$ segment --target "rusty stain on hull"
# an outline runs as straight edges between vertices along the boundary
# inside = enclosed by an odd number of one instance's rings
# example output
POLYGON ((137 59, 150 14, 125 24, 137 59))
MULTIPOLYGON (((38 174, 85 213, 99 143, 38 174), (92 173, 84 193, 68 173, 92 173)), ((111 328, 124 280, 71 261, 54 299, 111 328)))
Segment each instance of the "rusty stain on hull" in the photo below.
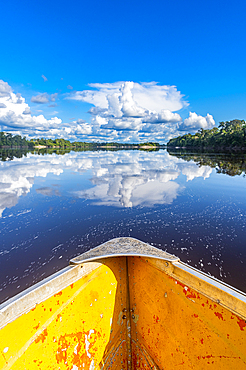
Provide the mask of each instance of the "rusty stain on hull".
MULTIPOLYGON (((95 369, 208 369, 212 366, 217 369, 246 369, 246 298, 244 294, 217 282, 184 265, 174 258, 158 259, 156 250, 150 257, 151 247, 148 248, 148 255, 138 256, 132 254, 128 247, 126 256, 111 256, 71 267, 7 302, 0 307, 0 368, 5 370, 10 369, 64 369, 68 370, 86 369, 90 370, 95 369)), ((127 242, 125 237, 120 247, 127 242)))

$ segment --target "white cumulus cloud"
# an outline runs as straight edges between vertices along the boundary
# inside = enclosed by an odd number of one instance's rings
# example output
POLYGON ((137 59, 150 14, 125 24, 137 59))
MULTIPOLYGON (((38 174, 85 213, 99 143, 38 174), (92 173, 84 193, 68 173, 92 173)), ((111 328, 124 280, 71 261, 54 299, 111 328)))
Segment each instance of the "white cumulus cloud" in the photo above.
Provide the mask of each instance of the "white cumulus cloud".
POLYGON ((106 135, 119 136, 124 140, 125 133, 122 135, 122 131, 128 131, 128 135, 125 139, 130 138, 133 142, 133 138, 138 141, 153 139, 153 130, 149 127, 149 123, 159 125, 155 130, 155 133, 159 132, 160 136, 165 130, 165 125, 172 123, 174 125, 182 120, 179 114, 173 112, 189 105, 183 99, 183 95, 173 86, 159 85, 155 82, 149 83, 136 83, 129 80, 124 82, 120 82, 100 84, 90 84, 91 90, 78 91, 70 94, 68 99, 76 100, 89 103, 94 106, 88 111, 92 116, 91 122, 95 132, 95 128, 102 130, 112 130, 111 132, 107 131, 106 135))
POLYGON ((183 124, 181 125, 181 129, 184 130, 189 130, 187 129, 196 130, 201 128, 204 129, 211 129, 215 124, 215 122, 212 115, 208 114, 204 117, 199 115, 194 112, 190 112, 188 118, 184 120, 183 124))
POLYGON ((178 113, 174 113, 169 110, 164 109, 160 111, 162 112, 156 113, 152 113, 145 117, 144 122, 155 123, 176 123, 182 121, 182 120, 179 114, 178 113))
POLYGON ((47 120, 43 115, 33 116, 32 117, 29 105, 26 103, 24 98, 19 94, 13 93, 12 88, 4 81, 0 80, 0 125, 2 126, 2 130, 6 131, 12 128, 22 128, 37 129, 42 130, 47 129, 51 126, 58 125, 62 122, 60 118, 54 117, 49 120, 47 120))
MULTIPOLYGON (((131 81, 121 81, 113 83, 95 83, 89 85, 90 89, 79 91, 72 91, 66 95, 65 100, 75 100, 92 104, 89 113, 91 115, 89 123, 79 118, 68 123, 64 123, 61 118, 57 117, 58 111, 52 112, 52 119, 47 119, 43 114, 33 115, 29 106, 22 95, 14 92, 7 82, 0 80, 0 122, 1 130, 10 132, 19 130, 19 134, 24 135, 28 138, 37 137, 64 138, 72 141, 76 140, 91 141, 111 141, 130 142, 157 141, 163 144, 173 137, 180 135, 180 131, 191 131, 201 128, 205 129, 212 128, 215 124, 213 117, 209 114, 203 117, 191 111, 189 117, 183 120, 177 111, 187 108, 188 104, 181 93, 175 86, 161 85, 155 82, 145 83, 138 83, 131 81)), ((54 107, 59 93, 49 94, 45 92, 32 96, 31 103, 46 104, 50 107, 54 107)), ((60 106, 64 96, 59 95, 60 106)))
POLYGON ((49 102, 48 94, 47 93, 43 93, 32 97, 31 99, 31 103, 32 102, 39 104, 44 104, 49 102))
MULTIPOLYGON (((26 103, 24 98, 19 93, 15 94, 9 84, 1 80, 0 81, 0 126, 2 131, 7 131, 12 133, 25 135, 27 138, 36 137, 48 137, 52 138, 61 137, 67 139, 72 139, 77 140, 78 137, 88 135, 92 133, 91 125, 82 120, 79 119, 68 124, 62 122, 61 118, 53 117, 48 120, 41 114, 36 116, 31 114, 31 110, 28 104, 26 103)), ((46 101, 54 101, 57 97, 57 93, 49 95, 45 93, 39 95, 36 101, 40 103, 46 101)))
POLYGON ((0 97, 2 97, 0 98, 7 97, 11 94, 12 90, 10 86, 9 87, 8 83, 2 80, 0 80, 0 97))
POLYGON ((138 84, 134 82, 127 81, 125 82, 116 82, 111 84, 107 83, 103 84, 89 84, 90 87, 94 88, 94 90, 77 91, 76 93, 70 95, 70 99, 84 101, 92 104, 97 107, 109 109, 109 103, 108 97, 114 95, 117 106, 119 103, 122 107, 125 98, 130 97, 132 106, 142 107, 145 111, 154 111, 158 112, 164 109, 172 111, 177 111, 189 104, 183 100, 183 95, 179 92, 175 86, 159 85, 155 82, 138 84), (116 98, 118 98, 118 103, 116 98))
POLYGON ((51 102, 55 102, 58 95, 58 93, 55 93, 50 95, 46 93, 42 93, 32 97, 31 100, 31 102, 39 104, 45 104, 51 102))

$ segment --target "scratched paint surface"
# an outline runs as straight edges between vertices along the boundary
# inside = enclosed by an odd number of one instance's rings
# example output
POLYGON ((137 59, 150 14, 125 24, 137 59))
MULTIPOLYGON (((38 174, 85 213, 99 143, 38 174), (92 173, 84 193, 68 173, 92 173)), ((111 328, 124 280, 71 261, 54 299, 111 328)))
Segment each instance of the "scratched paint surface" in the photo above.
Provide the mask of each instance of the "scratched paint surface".
POLYGON ((161 271, 155 260, 137 257, 129 257, 126 266, 126 257, 103 259, 98 268, 45 301, 3 328, 0 332, 0 368, 5 370, 10 369, 59 369, 63 370, 94 369, 181 369, 246 369, 246 322, 222 307, 161 271), (128 268, 130 299, 128 308, 127 302, 127 270, 128 268))
MULTIPOLYGON (((147 361, 148 357, 155 362, 156 368, 165 369, 208 369, 212 367, 216 369, 246 369, 246 322, 222 307, 153 267, 154 262, 148 263, 145 258, 129 257, 129 263, 131 294, 131 305, 134 309, 134 320, 132 320, 132 339, 135 344, 134 369, 147 368, 139 363, 141 359, 147 361)), ((153 368, 149 360, 149 368, 153 368)))
POLYGON ((125 356, 126 348, 123 336, 125 324, 121 314, 124 303, 122 297, 126 296, 125 287, 121 282, 125 279, 125 260, 119 260, 107 261, 108 265, 102 265, 87 276, 64 289, 19 318, 5 327, 0 332, 0 369, 12 369, 99 369, 104 364, 110 366, 118 361, 120 368, 125 369, 124 363, 120 363, 125 356))

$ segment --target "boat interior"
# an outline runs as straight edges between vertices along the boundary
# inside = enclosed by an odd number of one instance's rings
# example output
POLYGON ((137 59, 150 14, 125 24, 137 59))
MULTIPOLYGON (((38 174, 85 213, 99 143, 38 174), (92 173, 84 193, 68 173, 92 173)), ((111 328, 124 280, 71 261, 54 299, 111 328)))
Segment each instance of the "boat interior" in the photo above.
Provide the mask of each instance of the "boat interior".
POLYGON ((246 295, 239 291, 183 263, 176 257, 133 238, 117 238, 103 244, 71 260, 69 266, 5 302, 0 307, 0 369, 64 369, 68 370, 87 369, 205 369, 246 369, 246 295))

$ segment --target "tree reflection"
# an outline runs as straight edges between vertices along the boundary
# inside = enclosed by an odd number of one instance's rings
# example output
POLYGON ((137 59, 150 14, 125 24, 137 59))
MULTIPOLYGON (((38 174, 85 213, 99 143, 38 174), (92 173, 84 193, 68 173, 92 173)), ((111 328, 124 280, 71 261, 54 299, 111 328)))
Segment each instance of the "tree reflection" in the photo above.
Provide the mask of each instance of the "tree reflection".
POLYGON ((204 166, 209 166, 215 169, 217 173, 225 174, 231 176, 241 175, 245 176, 246 172, 246 154, 224 153, 196 153, 189 151, 180 149, 178 150, 168 150, 168 153, 171 155, 189 162, 190 161, 194 161, 199 167, 204 166))
POLYGON ((18 149, 4 149, 0 148, 0 161, 10 161, 14 159, 15 158, 21 158, 27 154, 28 152, 28 150, 18 149))

